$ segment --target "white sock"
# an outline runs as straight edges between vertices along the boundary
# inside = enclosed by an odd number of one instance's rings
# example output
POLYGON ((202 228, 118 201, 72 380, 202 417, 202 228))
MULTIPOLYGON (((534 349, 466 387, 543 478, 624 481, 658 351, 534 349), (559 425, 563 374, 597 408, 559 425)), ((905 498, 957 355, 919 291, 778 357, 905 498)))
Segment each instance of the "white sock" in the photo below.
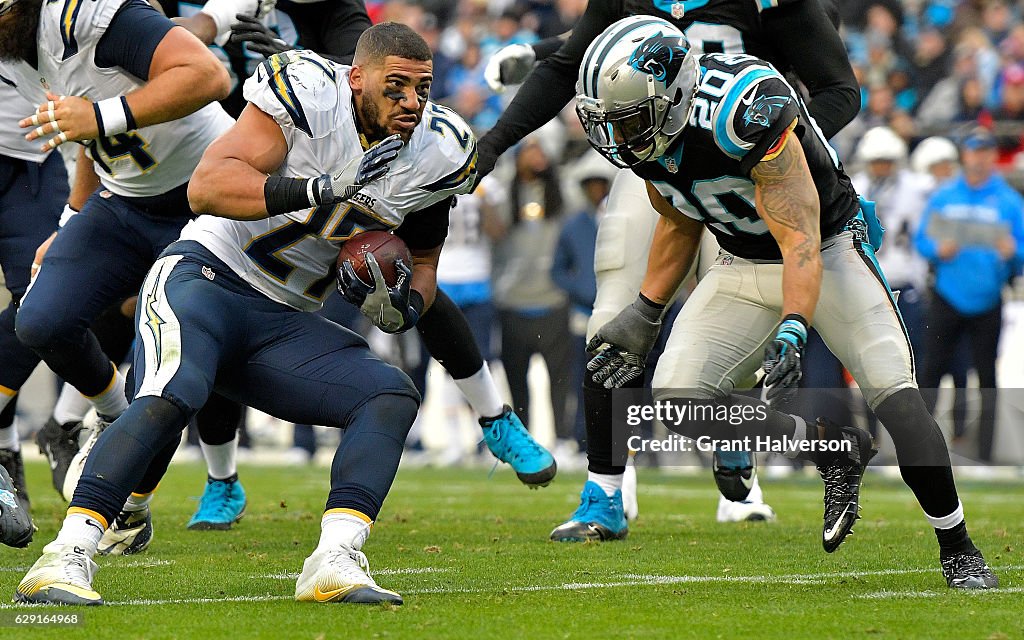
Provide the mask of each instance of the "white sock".
POLYGON ((114 367, 112 377, 106 389, 96 396, 88 397, 101 417, 108 418, 117 418, 127 409, 128 403, 125 394, 125 377, 114 367))
POLYGON ((457 386, 478 416, 489 418, 499 416, 503 411, 504 405, 492 377, 486 361, 482 368, 476 373, 466 378, 455 380, 457 386))
POLYGON ((760 504, 764 503, 763 494, 759 483, 759 479, 756 475, 753 483, 746 500, 751 503, 760 504))
MULTIPOLYGON (((794 442, 797 442, 807 440, 807 426, 805 421, 802 417, 795 415, 790 415, 795 421, 794 433, 792 438, 794 442)), ((785 456, 791 459, 796 459, 799 452, 799 447, 794 447, 784 452, 785 456)))
POLYGON ((124 505, 123 510, 127 512, 140 511, 148 507, 152 501, 155 491, 151 491, 150 493, 144 494, 131 493, 124 505))
POLYGON ((940 529, 950 529, 960 524, 964 519, 964 514, 962 502, 958 502, 958 506, 951 514, 941 517, 934 517, 925 513, 926 518, 933 528, 940 529))
POLYGON ((211 445, 199 440, 202 452, 207 464, 209 477, 218 480, 224 480, 236 474, 236 465, 238 438, 237 432, 230 442, 218 445, 211 445))
POLYGON ((599 485, 609 497, 613 495, 617 491, 621 489, 623 481, 623 474, 599 474, 588 470, 588 481, 593 482, 599 485))
POLYGON ((75 512, 67 515, 55 541, 59 545, 71 545, 82 548, 91 559, 96 553, 98 545, 104 532, 104 525, 91 515, 75 512))
POLYGON ((17 427, 17 418, 12 423, 12 424, 6 427, 0 428, 0 449, 5 449, 16 452, 20 450, 20 445, 17 427))
POLYGON ((88 411, 91 405, 90 401, 72 386, 66 383, 62 387, 62 388, 52 413, 53 418, 61 425, 80 422, 88 411))
POLYGON ((331 509, 324 513, 321 523, 321 535, 318 547, 329 547, 343 544, 355 550, 359 550, 365 542, 369 534, 372 521, 368 520, 364 514, 357 514, 353 510, 345 509, 331 509))

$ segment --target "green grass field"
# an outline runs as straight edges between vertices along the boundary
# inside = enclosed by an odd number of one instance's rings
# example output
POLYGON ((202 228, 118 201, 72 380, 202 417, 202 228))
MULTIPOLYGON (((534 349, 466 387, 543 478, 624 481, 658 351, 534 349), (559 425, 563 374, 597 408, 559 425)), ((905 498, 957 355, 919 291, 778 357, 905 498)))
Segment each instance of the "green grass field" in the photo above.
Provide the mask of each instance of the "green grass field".
MULTIPOLYGON (((365 549, 378 582, 404 595, 404 607, 299 604, 292 600, 296 575, 316 543, 329 472, 323 468, 244 467, 240 470, 249 496, 248 516, 230 532, 190 532, 184 528, 205 475, 200 465, 173 465, 154 505, 156 538, 143 556, 101 559, 95 586, 108 602, 108 607, 60 610, 83 614, 82 627, 0 628, 0 638, 54 637, 177 638, 614 638, 979 638, 991 640, 1024 637, 1024 487, 1019 483, 961 483, 972 535, 1000 576, 1002 591, 958 594, 947 589, 938 569, 936 543, 909 491, 901 483, 869 475, 862 496, 864 518, 837 554, 821 551, 820 482, 807 478, 764 482, 768 499, 780 516, 777 523, 718 524, 713 520, 716 497, 711 476, 683 477, 640 471, 640 516, 626 541, 601 544, 558 544, 547 541, 549 530, 574 510, 583 475, 563 474, 547 489, 529 492, 506 467, 489 479, 483 470, 403 470, 365 549)), ((49 487, 47 468, 36 461, 28 469, 39 533, 27 551, 0 547, 0 590, 5 601, 59 524, 65 506, 49 487)), ((24 608, 3 605, 0 618, 5 626, 24 608)), ((35 606, 30 613, 59 611, 35 606)))

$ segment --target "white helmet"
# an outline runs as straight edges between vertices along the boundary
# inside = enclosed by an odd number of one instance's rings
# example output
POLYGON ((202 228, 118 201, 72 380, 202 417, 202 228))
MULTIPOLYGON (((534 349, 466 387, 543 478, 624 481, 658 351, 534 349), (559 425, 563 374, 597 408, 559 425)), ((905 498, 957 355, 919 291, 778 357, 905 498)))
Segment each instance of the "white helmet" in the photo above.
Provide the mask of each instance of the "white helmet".
POLYGON ((866 132, 857 146, 856 155, 860 162, 882 161, 905 162, 907 158, 907 146, 903 139, 889 127, 880 126, 871 129, 866 132))
POLYGON ((918 173, 927 173, 933 165, 942 162, 949 161, 954 163, 958 161, 958 150, 954 143, 948 139, 940 136, 933 136, 922 141, 911 154, 910 159, 911 168, 918 173))
POLYGON ((680 30, 665 20, 648 16, 635 16, 616 21, 592 42, 584 55, 577 86, 577 112, 591 145, 618 167, 627 167, 660 157, 685 126, 699 71, 697 56, 680 30))

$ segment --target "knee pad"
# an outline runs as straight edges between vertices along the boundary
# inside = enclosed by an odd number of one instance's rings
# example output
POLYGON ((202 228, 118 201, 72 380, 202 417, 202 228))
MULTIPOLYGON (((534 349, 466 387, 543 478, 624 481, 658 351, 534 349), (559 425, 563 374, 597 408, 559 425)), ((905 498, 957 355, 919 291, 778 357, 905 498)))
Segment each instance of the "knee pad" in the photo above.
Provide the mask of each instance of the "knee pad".
POLYGON ((68 330, 55 316, 54 311, 41 308, 33 304, 22 304, 19 308, 15 320, 15 329, 17 338, 27 347, 34 350, 47 349, 56 342, 66 339, 68 330))

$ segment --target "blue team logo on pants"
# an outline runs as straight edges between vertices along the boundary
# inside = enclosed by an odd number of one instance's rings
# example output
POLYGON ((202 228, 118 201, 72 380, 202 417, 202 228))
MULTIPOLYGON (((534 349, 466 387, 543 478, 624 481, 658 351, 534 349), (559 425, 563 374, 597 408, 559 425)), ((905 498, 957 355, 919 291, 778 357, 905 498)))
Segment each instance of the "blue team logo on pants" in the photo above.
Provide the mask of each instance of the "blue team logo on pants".
POLYGON ((770 117, 774 110, 781 109, 785 107, 791 100, 790 96, 758 96, 747 108, 743 115, 743 121, 745 125, 749 125, 754 124, 763 127, 768 127, 771 121, 770 117))

